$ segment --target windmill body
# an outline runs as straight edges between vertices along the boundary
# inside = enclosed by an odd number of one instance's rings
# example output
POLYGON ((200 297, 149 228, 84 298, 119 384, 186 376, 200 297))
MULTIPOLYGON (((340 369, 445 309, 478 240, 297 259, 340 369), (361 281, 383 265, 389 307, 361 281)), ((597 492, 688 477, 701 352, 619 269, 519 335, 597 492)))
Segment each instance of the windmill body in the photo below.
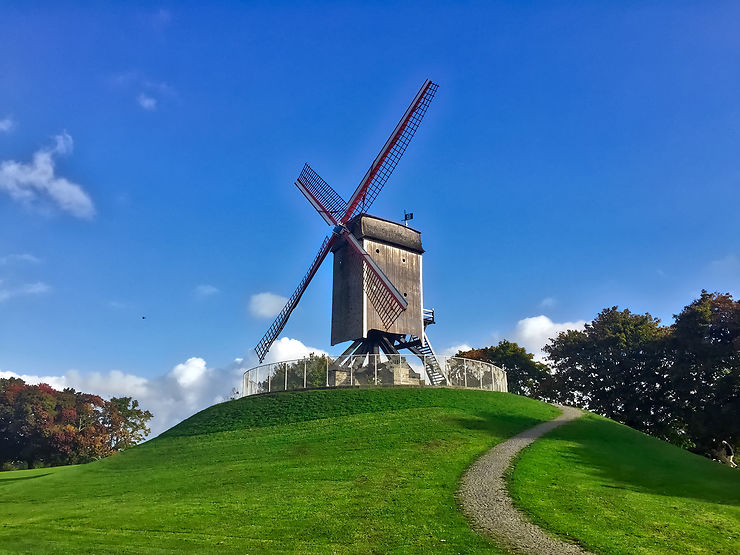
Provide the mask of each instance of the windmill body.
POLYGON ((387 327, 378 311, 369 299, 367 281, 363 279, 363 263, 347 243, 339 244, 334 250, 331 345, 366 339, 379 331, 389 335, 408 335, 419 337, 423 336, 422 256, 421 233, 409 227, 365 214, 359 214, 346 226, 409 304, 391 325, 387 327))

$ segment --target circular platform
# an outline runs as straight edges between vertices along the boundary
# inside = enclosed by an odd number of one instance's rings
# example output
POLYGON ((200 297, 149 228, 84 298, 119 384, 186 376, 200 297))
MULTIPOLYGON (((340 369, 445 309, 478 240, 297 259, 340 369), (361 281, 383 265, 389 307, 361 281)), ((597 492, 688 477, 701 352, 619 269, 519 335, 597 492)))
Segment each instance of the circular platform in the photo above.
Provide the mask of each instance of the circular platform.
POLYGON ((271 392, 330 387, 389 386, 446 386, 506 392, 508 389, 506 371, 492 364, 458 357, 372 354, 343 356, 319 355, 312 354, 306 358, 264 364, 245 371, 243 377, 242 396, 271 392))

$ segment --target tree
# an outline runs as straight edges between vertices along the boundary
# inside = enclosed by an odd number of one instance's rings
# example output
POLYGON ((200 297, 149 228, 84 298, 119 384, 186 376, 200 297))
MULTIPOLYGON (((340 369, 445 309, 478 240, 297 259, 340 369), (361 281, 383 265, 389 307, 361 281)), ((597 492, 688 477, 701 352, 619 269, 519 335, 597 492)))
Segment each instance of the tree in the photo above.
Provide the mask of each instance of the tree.
POLYGON ((544 348, 553 367, 553 395, 556 400, 591 410, 698 453, 708 454, 724 439, 736 449, 740 441, 740 302, 732 300, 731 295, 702 291, 700 297, 684 308, 670 327, 663 326, 649 314, 632 314, 629 310, 605 309, 582 331, 571 330, 561 333, 544 348))
POLYGON ((458 352, 457 356, 487 362, 503 368, 506 372, 509 391, 516 394, 525 395, 533 397, 540 397, 541 384, 549 375, 549 368, 544 364, 534 360, 534 356, 516 343, 503 340, 494 346, 458 352))
POLYGON ((149 432, 146 423, 153 415, 138 408, 138 402, 129 398, 116 398, 106 401, 99 396, 78 392, 70 388, 58 391, 46 384, 30 385, 18 378, 0 379, 0 464, 5 468, 16 468, 81 463, 97 459, 130 446, 143 439, 149 432))
POLYGON ((554 372, 552 393, 557 401, 587 409, 663 438, 676 440, 670 409, 664 404, 669 397, 670 382, 668 365, 665 360, 664 340, 669 332, 668 328, 660 325, 660 321, 649 314, 633 314, 627 309, 620 311, 616 306, 604 310, 582 330, 569 330, 562 332, 544 348, 554 372))
POLYGON ((111 452, 119 451, 130 447, 143 440, 151 431, 146 425, 153 415, 148 411, 140 410, 138 401, 129 397, 113 398, 104 406, 102 421, 107 431, 108 437, 108 445, 111 452))
POLYGON ((677 413, 683 424, 686 440, 697 452, 708 452, 724 440, 735 446, 740 445, 740 301, 733 301, 731 294, 709 293, 703 289, 700 297, 684 308, 675 318, 670 341, 673 392, 677 413))

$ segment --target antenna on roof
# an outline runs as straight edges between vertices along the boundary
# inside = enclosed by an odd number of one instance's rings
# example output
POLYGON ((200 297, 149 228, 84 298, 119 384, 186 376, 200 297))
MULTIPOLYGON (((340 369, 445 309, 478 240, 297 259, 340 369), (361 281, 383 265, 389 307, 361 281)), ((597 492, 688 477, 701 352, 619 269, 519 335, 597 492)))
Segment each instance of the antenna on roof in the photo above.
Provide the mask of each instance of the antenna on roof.
POLYGON ((403 219, 404 225, 408 227, 408 221, 413 219, 415 217, 414 216, 413 212, 409 212, 407 213, 404 209, 404 214, 403 219))

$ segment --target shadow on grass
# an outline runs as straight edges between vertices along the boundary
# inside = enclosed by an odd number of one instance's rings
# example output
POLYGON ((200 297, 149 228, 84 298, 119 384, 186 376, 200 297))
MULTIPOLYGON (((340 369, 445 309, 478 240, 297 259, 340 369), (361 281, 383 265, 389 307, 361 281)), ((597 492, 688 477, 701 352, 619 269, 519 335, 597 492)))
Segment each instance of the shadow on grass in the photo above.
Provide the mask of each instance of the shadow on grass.
POLYGON ((0 478, 0 486, 13 482, 25 480, 29 480, 49 475, 50 473, 46 473, 40 474, 35 475, 18 477, 12 478, 0 478))
POLYGON ((504 419, 500 413, 492 412, 477 412, 475 416, 469 417, 450 418, 449 421, 465 429, 473 431, 484 431, 500 437, 509 437, 517 434, 536 426, 543 421, 522 415, 507 415, 504 419))
POLYGON ((557 450, 557 458, 562 459, 566 467, 585 468, 604 489, 618 489, 654 495, 688 498, 725 505, 740 506, 740 471, 734 470, 627 427, 594 415, 587 415, 582 418, 555 430, 544 437, 549 441, 565 440, 570 444, 557 450))

